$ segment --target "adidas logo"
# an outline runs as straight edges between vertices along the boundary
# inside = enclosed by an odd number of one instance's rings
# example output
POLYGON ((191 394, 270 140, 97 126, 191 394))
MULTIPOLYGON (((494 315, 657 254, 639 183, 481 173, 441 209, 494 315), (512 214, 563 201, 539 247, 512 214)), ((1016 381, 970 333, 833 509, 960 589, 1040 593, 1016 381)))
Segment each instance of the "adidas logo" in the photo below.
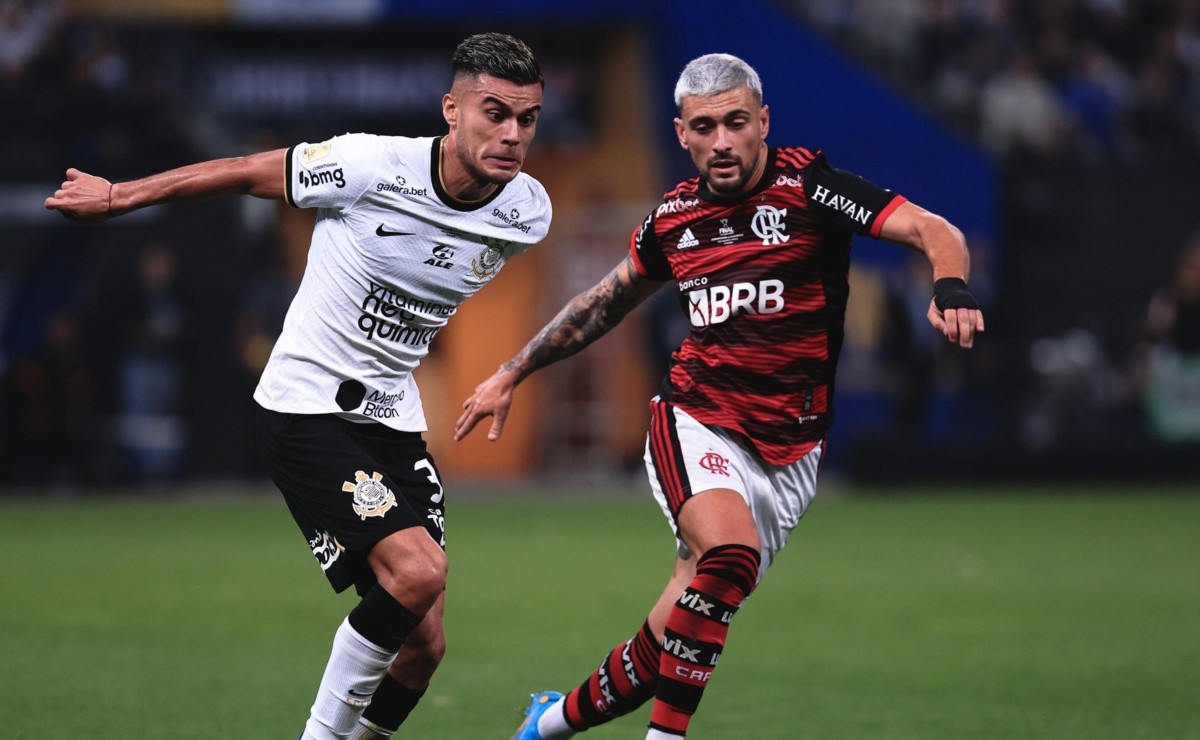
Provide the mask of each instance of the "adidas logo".
POLYGON ((688 227, 683 233, 678 244, 678 248, 681 249, 696 247, 699 243, 697 238, 696 238, 688 227))

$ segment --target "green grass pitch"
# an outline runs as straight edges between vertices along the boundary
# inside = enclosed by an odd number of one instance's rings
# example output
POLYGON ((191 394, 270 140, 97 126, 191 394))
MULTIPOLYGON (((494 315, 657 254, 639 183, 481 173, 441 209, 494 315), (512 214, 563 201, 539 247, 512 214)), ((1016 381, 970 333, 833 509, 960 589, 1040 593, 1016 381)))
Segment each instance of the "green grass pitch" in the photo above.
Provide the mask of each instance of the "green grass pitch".
MULTIPOLYGON (((1100 491, 997 490, 935 493, 850 491, 819 497, 764 581, 735 620, 729 643, 689 735, 696 740, 754 738, 1048 738, 1200 738, 1200 498, 1195 490, 1129 488, 1100 491)), ((301 728, 334 628, 355 600, 330 592, 278 497, 265 495, 162 501, 146 499, 0 501, 0 539, 7 557, 0 573, 0 739, 291 740, 301 728)), ((449 652, 425 700, 398 737, 458 740, 508 738, 530 691, 575 686, 609 649, 635 631, 670 570, 672 540, 651 500, 577 491, 568 496, 452 496, 447 525, 451 562, 447 622, 449 652)), ((640 738, 649 712, 647 708, 585 735, 596 738, 640 738)))

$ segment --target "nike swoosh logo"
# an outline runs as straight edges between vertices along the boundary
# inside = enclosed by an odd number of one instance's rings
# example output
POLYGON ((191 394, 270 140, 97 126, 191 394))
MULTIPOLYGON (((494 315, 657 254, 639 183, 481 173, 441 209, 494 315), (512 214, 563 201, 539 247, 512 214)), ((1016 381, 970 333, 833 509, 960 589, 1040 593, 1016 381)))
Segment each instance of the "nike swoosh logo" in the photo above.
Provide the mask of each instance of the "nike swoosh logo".
POLYGON ((376 230, 376 234, 381 237, 414 235, 413 233, 409 232, 391 231, 387 230, 383 224, 380 224, 376 230))
POLYGON ((355 689, 349 689, 348 692, 351 696, 362 698, 369 698, 373 696, 373 692, 361 692, 355 689))

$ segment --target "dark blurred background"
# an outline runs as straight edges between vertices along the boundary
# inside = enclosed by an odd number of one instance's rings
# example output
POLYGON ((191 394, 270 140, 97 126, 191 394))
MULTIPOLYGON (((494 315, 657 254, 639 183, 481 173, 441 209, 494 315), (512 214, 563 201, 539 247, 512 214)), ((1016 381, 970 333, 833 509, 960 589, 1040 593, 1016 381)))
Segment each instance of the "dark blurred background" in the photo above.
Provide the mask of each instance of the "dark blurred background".
POLYGON ((969 354, 949 347, 923 319, 932 288, 924 259, 893 245, 858 239, 828 469, 855 481, 1196 479, 1200 449, 1200 0, 819 0, 784 2, 607 2, 593 6, 532 0, 515 9, 479 2, 260 0, 0 0, 0 483, 5 490, 92 490, 263 479, 251 442, 251 393, 303 268, 312 214, 245 197, 147 209, 102 226, 73 225, 41 206, 71 166, 118 181, 201 160, 320 140, 348 131, 420 136, 443 133, 439 99, 449 86, 449 55, 460 38, 485 29, 511 32, 531 43, 547 74, 546 108, 527 170, 547 184, 557 211, 550 237, 464 306, 420 371, 433 448, 447 478, 486 481, 625 476, 639 470, 648 400, 683 329, 673 294, 660 296, 585 354, 547 370, 523 386, 503 441, 447 441, 462 399, 574 294, 593 283, 624 255, 629 233, 666 188, 693 173, 671 130, 673 81, 688 59, 716 50, 739 55, 758 68, 772 114, 770 143, 824 149, 835 166, 854 171, 950 219, 967 234, 973 257, 972 291, 984 306, 989 329, 969 354))

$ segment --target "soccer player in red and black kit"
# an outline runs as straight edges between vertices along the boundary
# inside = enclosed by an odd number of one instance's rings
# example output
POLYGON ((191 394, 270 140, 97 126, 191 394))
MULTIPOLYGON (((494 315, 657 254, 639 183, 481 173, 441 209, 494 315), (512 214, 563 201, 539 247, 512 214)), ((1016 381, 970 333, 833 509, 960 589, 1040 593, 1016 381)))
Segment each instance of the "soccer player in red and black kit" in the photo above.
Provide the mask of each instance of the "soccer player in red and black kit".
POLYGON ((604 334, 666 281, 676 282, 692 333, 674 353, 660 394, 651 401, 651 419, 645 456, 651 487, 676 535, 678 556, 668 584, 633 637, 617 645, 582 684, 565 696, 555 692, 536 693, 515 739, 561 739, 616 718, 653 699, 648 739, 683 737, 721 654, 733 615, 758 582, 813 498, 826 435, 832 422, 835 369, 842 341, 852 235, 863 234, 903 244, 926 254, 935 282, 927 319, 954 344, 970 349, 984 319, 968 289, 969 255, 961 232, 943 218, 857 176, 831 167, 819 150, 768 146, 769 115, 756 71, 734 56, 712 53, 688 63, 675 87, 676 134, 700 173, 675 187, 632 235, 630 253, 600 283, 571 300, 550 323, 467 399, 454 436, 462 439, 484 416, 494 416, 488 439, 500 436, 516 385, 534 371, 581 350, 604 334))

